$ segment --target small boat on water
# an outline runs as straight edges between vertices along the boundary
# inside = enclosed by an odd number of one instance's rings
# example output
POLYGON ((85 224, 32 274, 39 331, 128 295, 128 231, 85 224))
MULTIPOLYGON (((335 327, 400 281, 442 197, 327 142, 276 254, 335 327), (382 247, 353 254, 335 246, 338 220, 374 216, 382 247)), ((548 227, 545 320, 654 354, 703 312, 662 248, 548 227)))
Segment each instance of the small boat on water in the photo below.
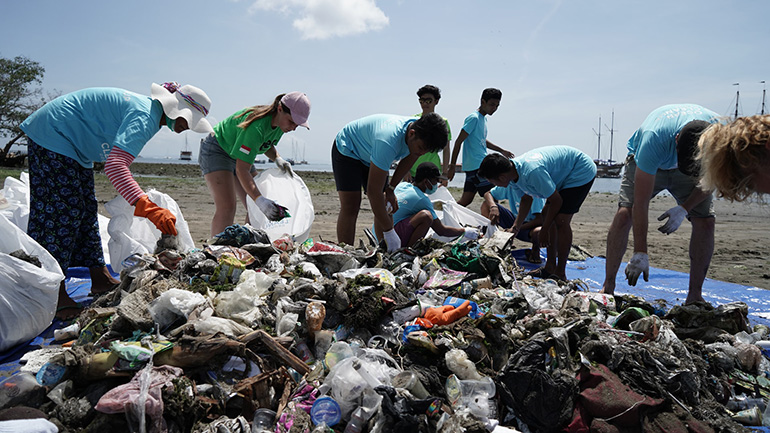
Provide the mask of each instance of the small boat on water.
POLYGON ((180 152, 180 156, 179 159, 185 161, 191 161, 192 159, 192 151, 189 150, 187 137, 185 137, 185 145, 184 149, 180 152))

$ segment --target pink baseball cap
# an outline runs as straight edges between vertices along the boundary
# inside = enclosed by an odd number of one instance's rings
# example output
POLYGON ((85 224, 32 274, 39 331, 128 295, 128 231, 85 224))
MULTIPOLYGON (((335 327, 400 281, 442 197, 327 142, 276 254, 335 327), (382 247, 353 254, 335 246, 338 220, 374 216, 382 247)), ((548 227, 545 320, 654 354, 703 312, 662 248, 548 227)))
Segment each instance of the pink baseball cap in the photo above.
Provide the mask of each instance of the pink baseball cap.
POLYGON ((311 105, 307 95, 301 92, 295 91, 286 94, 281 98, 281 102, 289 109, 292 119, 297 125, 309 129, 308 122, 307 122, 310 112, 311 105))

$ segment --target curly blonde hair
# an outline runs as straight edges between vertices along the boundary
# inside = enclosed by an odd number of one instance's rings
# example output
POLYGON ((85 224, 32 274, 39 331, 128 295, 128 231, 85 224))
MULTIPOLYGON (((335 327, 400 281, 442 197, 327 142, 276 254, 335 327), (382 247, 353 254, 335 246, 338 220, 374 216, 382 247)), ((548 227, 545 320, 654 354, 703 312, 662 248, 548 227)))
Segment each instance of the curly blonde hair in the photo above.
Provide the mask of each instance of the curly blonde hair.
POLYGON ((697 157, 701 165, 702 185, 707 188, 717 190, 718 196, 723 197, 731 201, 743 201, 756 192, 755 181, 755 174, 760 170, 767 170, 770 157, 768 150, 768 141, 770 141, 770 115, 757 115, 738 118, 727 124, 714 124, 701 134, 698 144, 699 151, 697 157))

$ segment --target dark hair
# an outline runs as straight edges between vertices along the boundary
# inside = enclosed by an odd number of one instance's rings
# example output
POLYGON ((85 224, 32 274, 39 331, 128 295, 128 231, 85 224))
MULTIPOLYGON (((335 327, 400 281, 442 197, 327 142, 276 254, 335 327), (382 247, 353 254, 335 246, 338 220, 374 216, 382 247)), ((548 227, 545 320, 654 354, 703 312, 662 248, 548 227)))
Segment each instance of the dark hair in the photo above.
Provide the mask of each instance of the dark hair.
POLYGON ((430 152, 437 152, 444 149, 448 141, 448 132, 446 122, 441 116, 436 113, 430 113, 420 117, 409 126, 415 130, 416 138, 423 140, 429 151, 430 152))
POLYGON ((437 102, 441 97, 440 89, 438 87, 431 85, 424 85, 416 92, 418 97, 421 97, 425 94, 430 94, 434 97, 437 102))
POLYGON ((499 153, 493 153, 488 155, 483 159, 477 172, 478 176, 487 179, 495 179, 508 171, 512 168, 513 164, 508 158, 499 153))
POLYGON ((698 148, 698 143, 701 133, 712 124, 702 120, 695 120, 684 125, 678 134, 677 139, 677 151, 678 167, 679 171, 688 176, 694 177, 698 177, 700 172, 700 164, 696 159, 696 155, 698 148))
POLYGON ((488 101, 492 99, 498 99, 498 100, 502 98, 502 93, 499 89, 493 88, 487 88, 485 89, 484 89, 481 96, 481 100, 484 101, 488 101))

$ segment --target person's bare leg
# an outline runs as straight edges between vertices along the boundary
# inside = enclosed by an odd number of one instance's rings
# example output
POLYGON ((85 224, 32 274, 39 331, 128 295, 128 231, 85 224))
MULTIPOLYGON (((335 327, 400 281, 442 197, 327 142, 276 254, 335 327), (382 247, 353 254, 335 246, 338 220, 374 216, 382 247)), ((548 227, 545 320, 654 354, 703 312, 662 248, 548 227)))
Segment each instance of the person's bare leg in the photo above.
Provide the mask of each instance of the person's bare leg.
POLYGON ((557 240, 557 234, 556 225, 554 221, 549 231, 549 242, 546 248, 547 252, 547 257, 546 262, 543 268, 546 274, 555 274, 557 271, 557 259, 558 255, 557 240))
POLYGON ((408 247, 412 246, 426 235, 433 221, 432 215, 428 210, 423 210, 413 215, 410 221, 410 225, 415 228, 407 244, 408 247))
POLYGON ((572 214, 558 214, 555 219, 554 224, 556 227, 556 239, 552 239, 550 243, 556 243, 558 258, 555 275, 565 281, 567 280, 566 275, 566 266, 573 239, 573 235, 571 225, 572 214))
MULTIPOLYGON (((240 182, 236 176, 232 176, 235 194, 237 198, 242 204, 246 210, 245 224, 250 224, 250 217, 249 217, 247 200, 250 200, 246 193, 246 192, 240 182)), ((235 212, 237 214, 237 208, 235 212)))
POLYGON ((215 205, 215 210, 211 224, 210 235, 214 236, 224 231, 225 228, 233 224, 236 211, 236 200, 235 189, 233 185, 234 179, 232 172, 224 170, 210 172, 204 176, 215 205))
POLYGON ((355 234, 357 219, 360 208, 362 197, 361 191, 338 191, 340 203, 340 211, 337 220, 337 233, 338 243, 344 243, 349 245, 353 245, 355 241, 355 234))
POLYGON ((690 274, 688 295, 685 302, 685 305, 699 301, 704 301, 702 294, 702 286, 709 268, 714 249, 715 217, 707 217, 705 218, 691 218, 692 228, 689 250, 690 260, 690 274))
POLYGON ((457 203, 465 207, 472 203, 476 193, 471 191, 463 191, 463 193, 460 199, 457 203))
POLYGON ((631 214, 632 207, 619 207, 608 232, 605 265, 605 280, 600 293, 614 294, 617 274, 627 247, 629 234, 632 224, 631 214))
POLYGON ((83 308, 69 296, 66 290, 65 281, 60 282, 57 304, 57 310, 54 316, 60 320, 68 320, 78 316, 83 308))
POLYGON ((89 271, 91 279, 91 293, 97 294, 104 293, 111 290, 115 285, 120 283, 120 280, 114 278, 106 266, 95 266, 89 268, 89 271))

